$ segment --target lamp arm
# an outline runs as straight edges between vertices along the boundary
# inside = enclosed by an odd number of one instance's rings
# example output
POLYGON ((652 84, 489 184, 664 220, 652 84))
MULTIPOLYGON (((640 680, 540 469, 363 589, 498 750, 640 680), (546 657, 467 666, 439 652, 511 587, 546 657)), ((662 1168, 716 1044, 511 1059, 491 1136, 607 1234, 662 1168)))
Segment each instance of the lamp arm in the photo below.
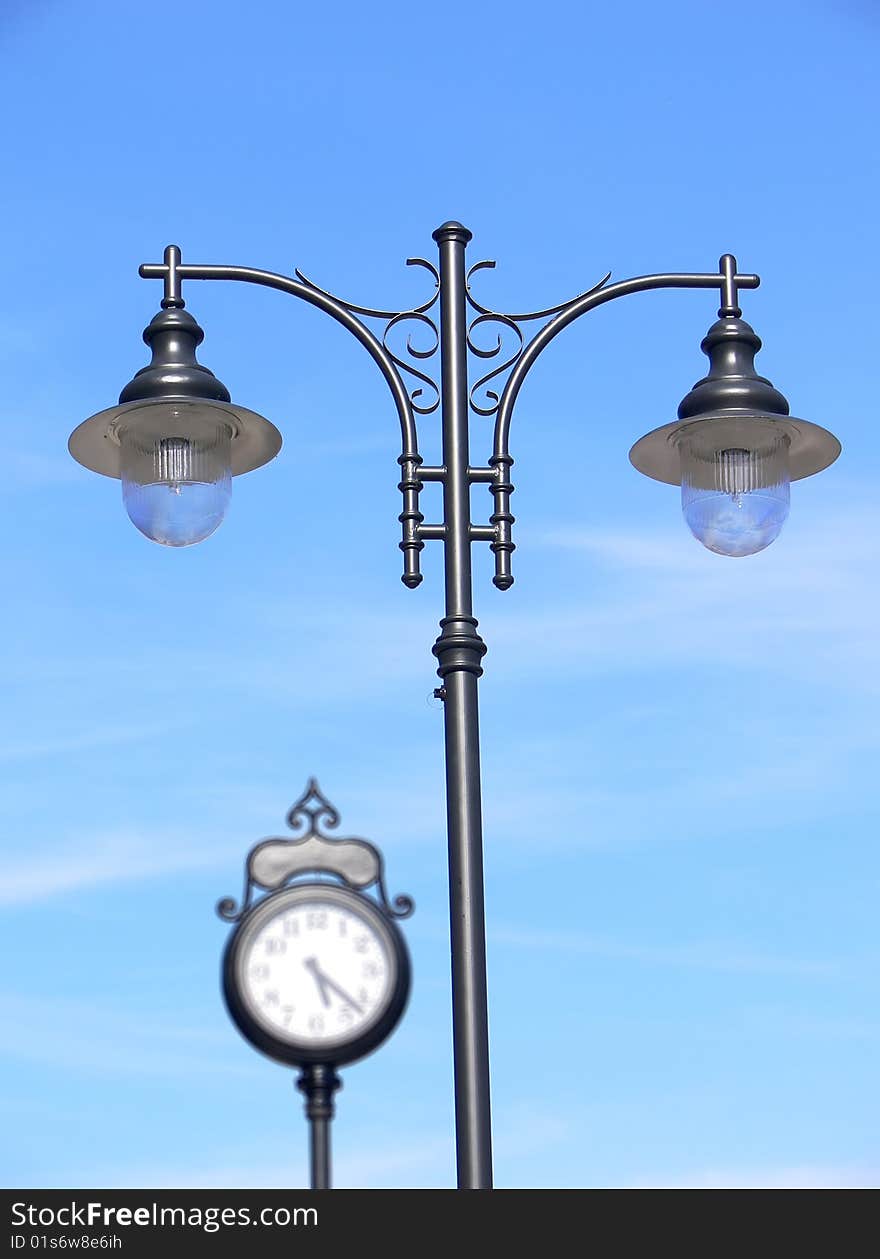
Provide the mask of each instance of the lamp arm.
MULTIPOLYGON (((730 294, 738 288, 756 289, 761 281, 756 274, 735 274, 725 262, 730 256, 725 254, 718 273, 665 273, 635 277, 607 285, 601 284, 556 310, 554 317, 539 330, 524 348, 507 380, 499 401, 494 432, 493 453, 489 461, 495 475, 490 487, 496 505, 491 520, 495 530, 495 540, 490 544, 495 556, 495 585, 504 590, 513 584, 509 559, 515 546, 511 539, 511 528, 514 518, 510 512, 510 495, 514 488, 509 479, 509 470, 513 462, 509 452, 509 434, 513 411, 520 389, 529 371, 543 350, 562 331, 581 316, 614 299, 642 291, 671 288, 700 289, 721 289, 723 308, 729 304, 730 294)), ((532 316, 519 316, 519 320, 532 316)))
MULTIPOLYGON (((237 266, 191 264, 175 261, 172 274, 168 264, 141 264, 139 274, 142 278, 166 280, 166 289, 171 279, 177 292, 181 280, 229 280, 259 285, 277 290, 299 298, 328 314, 355 336, 374 360, 391 390, 400 423, 402 450, 399 460, 402 472, 399 488, 403 495, 403 510, 400 515, 403 537, 399 545, 404 555, 403 583, 412 588, 421 583, 419 554, 425 544, 419 536, 419 526, 423 520, 418 498, 422 485, 417 473, 422 461, 419 451, 413 404, 404 382, 391 354, 369 328, 354 314, 349 306, 323 290, 289 276, 252 268, 237 266)), ((367 314, 383 313, 363 310, 367 314)))

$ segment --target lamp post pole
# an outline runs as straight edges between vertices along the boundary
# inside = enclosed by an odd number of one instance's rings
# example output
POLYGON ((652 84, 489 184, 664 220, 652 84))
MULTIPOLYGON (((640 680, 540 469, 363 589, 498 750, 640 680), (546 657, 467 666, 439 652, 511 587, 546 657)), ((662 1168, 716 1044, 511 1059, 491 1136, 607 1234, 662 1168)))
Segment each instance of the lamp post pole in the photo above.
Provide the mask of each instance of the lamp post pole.
POLYGON ((455 1086, 458 1176, 460 1185, 475 1188, 492 1187, 492 1171, 481 793, 477 685, 486 648, 478 633, 472 600, 468 364, 465 251, 472 234, 458 224, 446 224, 434 233, 440 252, 440 327, 445 579, 445 613, 434 649, 442 682, 440 694, 444 702, 455 1086))
POLYGON ((649 477, 681 486, 685 516, 694 535, 713 551, 729 555, 749 555, 774 541, 788 512, 789 482, 825 469, 840 453, 840 442, 822 427, 790 416, 787 400, 754 370, 760 339, 740 316, 739 291, 758 288, 759 276, 739 273, 734 256, 724 254, 715 273, 659 273, 608 283, 610 275, 566 303, 525 314, 500 314, 480 304, 471 293, 470 276, 494 261, 465 266, 470 231, 458 222, 446 222, 432 234, 439 251, 439 268, 421 258, 406 260, 431 272, 436 289, 429 301, 405 311, 380 310, 341 300, 296 271, 295 277, 245 267, 183 263, 177 246, 167 246, 162 264, 142 264, 140 276, 165 281, 162 309, 143 333, 153 359, 122 391, 118 405, 98 413, 77 427, 68 444, 74 459, 95 471, 121 479, 127 511, 142 533, 168 545, 186 545, 210 535, 224 517, 231 475, 250 471, 276 456, 282 437, 272 423, 231 401, 227 389, 195 357, 204 333, 183 305, 182 280, 224 280, 262 285, 298 298, 330 315, 356 337, 375 362, 391 391, 401 430, 403 584, 412 589, 421 582, 420 553, 427 541, 443 542, 446 609, 434 647, 444 702, 457 1159, 459 1188, 491 1188, 492 1176, 485 929, 477 682, 485 649, 473 615, 471 545, 487 542, 495 556, 495 586, 511 587, 512 528, 509 436, 513 409, 525 378, 539 355, 572 322, 613 299, 656 289, 718 289, 719 317, 702 343, 711 368, 682 401, 677 419, 642 437, 629 452, 632 464, 649 477), (418 449, 416 418, 439 409, 442 423, 442 465, 425 467, 418 449), (470 464, 470 412, 495 419, 492 456, 478 467, 470 464), (391 350, 388 334, 408 321, 435 338, 429 349, 391 350), (419 494, 431 482, 443 486, 442 523, 424 523, 419 494), (471 522, 470 488, 486 484, 495 502, 488 524, 471 522), (500 331, 495 347, 478 345, 473 334, 486 325, 500 331), (472 356, 496 363, 473 384, 469 366, 472 356), (440 350, 440 384, 420 365, 440 350), (522 327, 532 320, 540 325, 528 341, 522 327), (429 314, 439 301, 439 328, 429 314), (385 325, 378 335, 369 325, 375 320, 385 325))

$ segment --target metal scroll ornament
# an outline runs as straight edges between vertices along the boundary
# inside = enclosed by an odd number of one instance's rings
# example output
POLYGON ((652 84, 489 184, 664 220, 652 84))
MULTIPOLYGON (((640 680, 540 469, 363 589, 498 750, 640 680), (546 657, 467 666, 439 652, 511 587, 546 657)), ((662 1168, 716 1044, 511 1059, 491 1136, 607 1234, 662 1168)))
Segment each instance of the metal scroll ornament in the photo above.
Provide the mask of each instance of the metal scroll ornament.
POLYGON ((339 813, 322 793, 315 778, 310 778, 304 792, 287 813, 287 824, 298 838, 267 838, 254 846, 247 857, 244 891, 240 905, 233 898, 222 898, 217 905, 217 914, 227 922, 238 922, 251 906, 255 888, 274 892, 304 874, 319 873, 333 875, 350 888, 360 891, 375 885, 380 906, 391 918, 407 918, 414 912, 414 901, 402 893, 389 901, 385 887, 383 858, 378 849, 366 840, 352 837, 340 838, 323 834, 324 829, 335 829, 339 824, 339 813))
POLYGON ((480 270, 495 269, 496 263, 492 260, 483 260, 471 266, 466 276, 466 300, 476 314, 469 324, 467 331, 467 344, 471 353, 484 360, 502 357, 506 333, 512 332, 515 338, 513 346, 498 364, 474 383, 469 394, 471 408, 478 415, 488 417, 497 414, 501 399, 500 393, 486 387, 492 381, 501 377, 513 367, 521 356, 525 343, 525 336, 519 325, 525 322, 544 319, 549 321, 589 294, 597 292, 606 285, 611 275, 610 271, 596 284, 573 299, 552 307, 536 311, 512 314, 496 312, 483 305, 474 298, 471 287, 471 277, 480 270), (477 330, 493 324, 502 330, 496 333, 496 344, 483 347, 474 339, 477 330))
POLYGON ((428 301, 404 311, 395 312, 354 304, 318 286, 297 268, 294 273, 304 285, 332 299, 356 316, 386 321, 381 337, 382 345, 397 368, 418 383, 408 387, 410 405, 416 414, 427 415, 436 411, 440 403, 440 390, 435 380, 410 360, 428 360, 438 352, 440 340, 438 326, 428 312, 438 303, 440 292, 440 276, 435 266, 426 259, 414 257, 406 259, 407 266, 419 266, 429 271, 435 282, 434 292, 428 301), (403 328, 408 325, 415 325, 407 334, 405 340, 405 356, 393 350, 388 338, 393 330, 403 328), (415 345, 413 338, 421 332, 426 342, 423 346, 415 345), (425 397, 425 385, 430 392, 425 397))

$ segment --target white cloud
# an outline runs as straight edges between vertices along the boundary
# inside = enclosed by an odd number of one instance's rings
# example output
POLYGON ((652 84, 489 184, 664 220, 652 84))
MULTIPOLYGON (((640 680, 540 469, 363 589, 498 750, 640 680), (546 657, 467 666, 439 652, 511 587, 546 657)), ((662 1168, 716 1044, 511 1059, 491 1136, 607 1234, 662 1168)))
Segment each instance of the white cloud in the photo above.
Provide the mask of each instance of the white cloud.
POLYGON ((667 966, 726 972, 792 975, 820 978, 831 977, 839 973, 839 966, 823 961, 787 958, 746 951, 733 944, 726 944, 713 941, 698 941, 685 944, 632 944, 579 932, 506 927, 500 924, 490 930, 490 941, 501 945, 558 951, 568 955, 574 953, 587 954, 659 966, 667 966))
POLYGON ((204 1073, 258 1078, 260 1064, 246 1065, 229 1057, 230 1035, 180 1023, 175 1017, 165 1025, 153 1009, 147 1019, 102 1006, 97 1002, 59 997, 34 998, 8 992, 1 995, 6 1016, 0 1029, 0 1054, 61 1069, 66 1074, 74 1070, 103 1075, 196 1077, 204 1073))
MULTIPOLYGON (((307 1165, 305 1157, 293 1155, 289 1144, 268 1159, 264 1147, 254 1151, 254 1158, 246 1158, 238 1148, 227 1160, 193 1166, 134 1166, 120 1174, 119 1166, 97 1172, 91 1178, 96 1187, 125 1188, 148 1186, 159 1189, 285 1189, 306 1187, 307 1165)), ((417 1141, 398 1139, 380 1144, 373 1140, 367 1153, 352 1154, 345 1148, 334 1149, 334 1185, 338 1188, 430 1188, 451 1187, 455 1163, 452 1134, 443 1137, 429 1136, 417 1141)), ((304 1151, 307 1138, 304 1120, 298 1135, 304 1151)))
POLYGON ((553 653, 539 653, 541 668, 591 673, 607 667, 646 668, 662 663, 686 663, 803 676, 875 691, 880 685, 880 648, 876 628, 880 620, 880 584, 876 579, 876 512, 868 501, 803 525, 796 537, 747 560, 721 559, 670 530, 664 537, 647 538, 637 533, 564 529, 547 531, 532 540, 541 547, 572 552, 571 569, 582 568, 582 578, 570 571, 566 588, 582 584, 590 597, 504 618, 493 629, 494 642, 504 650, 507 665, 522 666, 521 656, 535 660, 534 641, 553 642, 553 653))
POLYGON ((223 862, 223 850, 219 845, 210 849, 193 845, 187 835, 164 832, 161 836, 141 834, 131 831, 99 835, 87 841, 76 840, 60 845, 41 847, 38 854, 5 861, 0 879, 0 905, 22 905, 43 901, 68 892, 115 882, 157 877, 183 870, 213 867, 223 862))
MULTIPOLYGON (((441 1135, 429 1132, 418 1140, 384 1136, 378 1140, 363 1130, 353 1133, 341 1128, 334 1154, 334 1182, 337 1188, 453 1188, 455 1181, 455 1152, 453 1131, 441 1135)), ((111 1173, 96 1173, 94 1184, 116 1188, 147 1186, 158 1188, 256 1188, 279 1189, 302 1186, 307 1172, 305 1157, 292 1157, 289 1145, 268 1160, 264 1149, 255 1150, 253 1159, 243 1158, 239 1149, 225 1161, 193 1167, 132 1167, 120 1176, 118 1167, 111 1173)), ((525 1104, 497 1111, 494 1128, 497 1148, 505 1163, 543 1153, 571 1136, 573 1123, 568 1116, 525 1104)), ((301 1136, 304 1150, 306 1137, 304 1124, 301 1136)))
POLYGON ((181 728, 182 722, 172 724, 153 722, 135 726, 113 726, 96 729, 91 726, 80 729, 66 736, 38 740, 29 743, 19 739, 0 747, 0 763, 31 759, 54 757, 61 753, 84 751, 101 747, 113 747, 121 744, 167 736, 171 732, 181 728))
POLYGON ((107 626, 108 646, 98 655, 88 654, 92 644, 60 654, 30 653, 26 647, 16 657, 16 676, 19 683, 66 685, 80 690, 84 679, 99 678, 104 692, 113 687, 128 687, 136 697, 144 690, 144 678, 148 678, 152 700, 171 695, 176 710, 180 702, 181 678, 194 690, 201 687, 209 695, 219 680, 233 696, 294 703, 299 714, 306 703, 354 705, 368 698, 378 698, 402 687, 418 687, 421 676, 426 700, 437 681, 430 649, 436 635, 436 618, 407 611, 385 614, 322 603, 319 613, 304 609, 296 602, 267 604, 249 602, 248 619, 261 627, 259 652, 243 652, 233 643, 226 651, 200 641, 194 650, 181 649, 174 640, 131 651, 114 650, 112 642, 126 637, 121 628, 115 633, 107 626))

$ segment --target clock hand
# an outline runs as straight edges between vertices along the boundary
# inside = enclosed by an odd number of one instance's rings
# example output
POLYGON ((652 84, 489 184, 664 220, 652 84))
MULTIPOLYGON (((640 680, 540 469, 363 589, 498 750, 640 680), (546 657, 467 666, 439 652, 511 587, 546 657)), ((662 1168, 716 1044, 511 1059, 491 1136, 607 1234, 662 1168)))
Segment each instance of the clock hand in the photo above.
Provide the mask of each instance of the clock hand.
POLYGON ((327 986, 325 978, 319 968, 318 963, 316 958, 313 957, 304 959, 303 964, 308 971, 312 974, 318 988, 320 996, 324 1005, 329 1006, 330 1002, 327 992, 327 986))
POLYGON ((349 995, 345 990, 326 974, 322 972, 322 986, 330 989, 336 992, 339 997, 348 1005, 352 1007, 357 1013, 363 1013, 363 1007, 349 995))

